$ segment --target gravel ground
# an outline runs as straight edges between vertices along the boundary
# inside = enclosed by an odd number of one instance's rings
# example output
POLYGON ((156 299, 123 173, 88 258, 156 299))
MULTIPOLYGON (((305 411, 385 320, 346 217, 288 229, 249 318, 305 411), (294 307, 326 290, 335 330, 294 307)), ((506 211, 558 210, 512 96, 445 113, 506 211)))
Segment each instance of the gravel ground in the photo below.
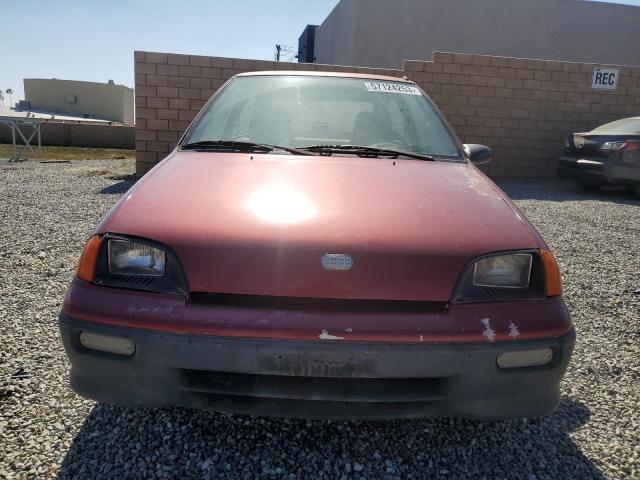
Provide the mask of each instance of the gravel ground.
POLYGON ((585 195, 562 182, 500 182, 553 247, 563 271, 567 301, 577 329, 578 342, 574 358, 562 387, 563 401, 555 414, 537 419, 487 423, 453 419, 389 422, 385 423, 279 420, 217 414, 179 409, 150 411, 106 406, 80 398, 67 387, 67 362, 59 339, 56 318, 82 244, 98 220, 131 184, 123 176, 134 167, 126 161, 93 161, 62 164, 0 163, 0 478, 286 478, 510 478, 527 480, 561 478, 640 478, 640 202, 627 193, 611 192, 585 195))

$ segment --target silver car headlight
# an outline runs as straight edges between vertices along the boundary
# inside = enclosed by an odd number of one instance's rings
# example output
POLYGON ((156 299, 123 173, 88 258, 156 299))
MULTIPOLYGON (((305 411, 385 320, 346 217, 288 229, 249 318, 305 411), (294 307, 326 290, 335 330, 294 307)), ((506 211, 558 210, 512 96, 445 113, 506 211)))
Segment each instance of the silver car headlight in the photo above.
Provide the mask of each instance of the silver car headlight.
POLYGON ((500 252, 481 256, 468 263, 461 273, 451 298, 451 303, 464 303, 534 299, 544 298, 546 293, 545 289, 546 283, 544 261, 540 250, 521 250, 509 252, 500 252))
POLYGON ((190 292, 188 281, 184 270, 176 253, 168 246, 152 240, 118 234, 107 233, 92 236, 85 247, 79 261, 76 275, 79 279, 96 285, 186 296, 190 292))
POLYGON ((532 262, 532 254, 528 253, 519 254, 513 253, 514 254, 499 255, 483 258, 475 262, 474 266, 473 281, 473 285, 483 287, 508 288, 518 288, 523 289, 529 286, 532 262))
POLYGON ((166 257, 164 251, 149 245, 128 240, 112 238, 108 240, 108 269, 111 274, 135 275, 144 276, 165 276, 165 269, 166 257))

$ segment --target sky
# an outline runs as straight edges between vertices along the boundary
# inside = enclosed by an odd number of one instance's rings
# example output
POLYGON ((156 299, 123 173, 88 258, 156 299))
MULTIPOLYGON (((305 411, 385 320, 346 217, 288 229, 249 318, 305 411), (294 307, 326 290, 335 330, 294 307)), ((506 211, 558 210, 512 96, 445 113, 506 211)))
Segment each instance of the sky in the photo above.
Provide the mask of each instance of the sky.
MULTIPOLYGON (((132 87, 134 82, 133 51, 138 50, 273 60, 276 43, 297 48, 298 38, 307 24, 320 24, 339 1, 335 0, 52 0, 0 0, 0 89, 12 88, 16 92, 13 96, 14 103, 23 97, 23 78, 54 78, 106 82, 112 78, 116 83, 132 87)), ((9 98, 5 93, 5 106, 9 98)))
MULTIPOLYGON (((54 78, 106 82, 111 79, 118 84, 134 86, 133 51, 139 50, 272 60, 276 43, 297 48, 298 37, 307 24, 321 24, 339 0, 75 0, 4 0, 0 2, 2 14, 0 21, 0 89, 12 88, 15 92, 13 102, 23 98, 23 78, 54 78)), ((612 3, 640 4, 640 0, 621 0, 612 3)))

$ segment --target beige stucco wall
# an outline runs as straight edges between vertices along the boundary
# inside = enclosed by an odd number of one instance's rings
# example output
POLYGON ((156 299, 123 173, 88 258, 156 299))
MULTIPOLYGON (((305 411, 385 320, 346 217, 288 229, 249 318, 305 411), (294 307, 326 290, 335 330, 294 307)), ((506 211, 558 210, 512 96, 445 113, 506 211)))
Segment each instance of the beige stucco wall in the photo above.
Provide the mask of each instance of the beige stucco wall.
POLYGON ((121 85, 111 85, 103 83, 52 79, 24 79, 25 100, 30 101, 32 109, 63 113, 68 115, 81 116, 88 113, 94 118, 109 120, 133 126, 134 120, 134 94, 132 89, 121 85), (75 98, 75 103, 68 101, 70 96, 75 98))
POLYGON ((123 119, 122 123, 126 125, 135 125, 135 115, 134 111, 135 103, 135 97, 133 89, 127 87, 123 87, 123 103, 124 101, 123 110, 123 119))
POLYGON ((640 51, 637 34, 640 23, 640 7, 579 0, 342 0, 316 31, 315 54, 318 63, 401 68, 403 59, 428 59, 433 51, 445 51, 476 54, 580 62, 640 65, 640 51))

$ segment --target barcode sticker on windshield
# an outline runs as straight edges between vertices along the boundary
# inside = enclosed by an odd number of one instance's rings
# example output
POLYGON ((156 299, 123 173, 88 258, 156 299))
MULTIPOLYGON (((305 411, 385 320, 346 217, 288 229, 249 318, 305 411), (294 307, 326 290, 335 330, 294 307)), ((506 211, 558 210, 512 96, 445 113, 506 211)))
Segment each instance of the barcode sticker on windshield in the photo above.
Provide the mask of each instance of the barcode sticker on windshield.
POLYGON ((421 95, 420 90, 416 87, 408 84, 398 83, 367 82, 364 82, 366 89, 371 92, 392 93, 398 93, 412 95, 421 95))

